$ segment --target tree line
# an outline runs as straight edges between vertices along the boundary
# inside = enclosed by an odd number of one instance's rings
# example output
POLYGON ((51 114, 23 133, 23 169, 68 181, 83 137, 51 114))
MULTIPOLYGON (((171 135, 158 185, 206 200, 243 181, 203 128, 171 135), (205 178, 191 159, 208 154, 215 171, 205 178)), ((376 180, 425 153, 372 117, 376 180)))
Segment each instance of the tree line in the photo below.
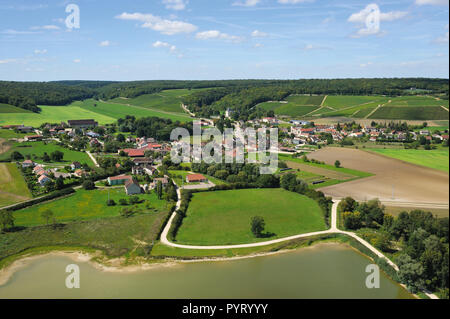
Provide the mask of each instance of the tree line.
POLYGON ((108 100, 119 97, 133 98, 145 94, 151 94, 170 89, 204 89, 211 88, 203 93, 196 92, 184 98, 184 102, 198 111, 215 114, 219 111, 223 111, 225 107, 235 107, 242 103, 246 106, 235 109, 244 117, 248 115, 243 110, 249 111, 256 104, 272 99, 279 99, 286 94, 328 94, 369 95, 387 95, 392 96, 408 94, 410 88, 419 88, 425 90, 430 94, 443 94, 448 100, 448 79, 414 78, 378 78, 376 79, 312 79, 290 80, 228 80, 206 81, 172 81, 168 80, 120 82, 115 81, 67 81, 45 82, 22 82, 0 81, 0 103, 9 104, 35 112, 39 112, 38 105, 65 105, 77 100, 91 98, 108 100), (214 107, 209 107, 215 103, 214 107))

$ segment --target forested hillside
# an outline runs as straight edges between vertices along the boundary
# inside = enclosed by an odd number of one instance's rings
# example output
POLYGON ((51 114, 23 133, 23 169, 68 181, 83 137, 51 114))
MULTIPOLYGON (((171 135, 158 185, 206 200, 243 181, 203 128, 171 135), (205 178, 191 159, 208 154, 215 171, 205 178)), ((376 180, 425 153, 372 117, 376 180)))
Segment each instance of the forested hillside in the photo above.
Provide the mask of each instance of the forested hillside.
POLYGON ((255 104, 272 100, 279 100, 291 94, 326 94, 367 95, 385 95, 394 96, 417 92, 415 91, 406 91, 412 88, 424 90, 421 94, 440 94, 448 98, 448 79, 405 78, 379 79, 328 79, 278 80, 229 80, 207 81, 136 81, 132 82, 86 81, 30 82, 12 82, 0 81, 0 102, 36 112, 40 111, 37 105, 65 105, 77 100, 92 98, 107 100, 119 97, 133 98, 141 95, 156 93, 164 90, 175 89, 196 89, 211 88, 207 90, 194 93, 184 98, 183 102, 191 107, 193 111, 202 115, 208 115, 217 114, 227 108, 233 109, 238 117, 245 118, 254 115, 261 110, 254 109, 255 104))

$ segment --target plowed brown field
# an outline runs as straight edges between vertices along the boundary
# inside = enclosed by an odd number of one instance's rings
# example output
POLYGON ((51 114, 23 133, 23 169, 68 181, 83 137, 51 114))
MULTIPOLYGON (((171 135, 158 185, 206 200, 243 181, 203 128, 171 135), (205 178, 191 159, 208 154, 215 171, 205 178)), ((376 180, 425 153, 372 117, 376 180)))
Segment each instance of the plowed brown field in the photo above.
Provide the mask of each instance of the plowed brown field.
POLYGON ((338 197, 343 197, 350 196, 360 201, 378 198, 382 201, 394 201, 410 203, 425 203, 448 204, 449 200, 449 175, 448 173, 427 168, 355 149, 339 148, 327 147, 312 153, 307 156, 327 163, 333 165, 336 160, 340 161, 343 167, 369 172, 375 174, 375 176, 319 189, 329 196, 338 197))

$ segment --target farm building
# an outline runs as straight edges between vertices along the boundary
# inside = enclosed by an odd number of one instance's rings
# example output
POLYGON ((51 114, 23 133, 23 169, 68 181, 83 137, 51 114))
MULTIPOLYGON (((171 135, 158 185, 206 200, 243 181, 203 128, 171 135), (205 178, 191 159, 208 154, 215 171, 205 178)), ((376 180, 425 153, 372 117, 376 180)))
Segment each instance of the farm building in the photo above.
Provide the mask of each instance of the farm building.
POLYGON ((43 139, 43 136, 39 135, 34 135, 30 136, 25 136, 24 140, 27 141, 39 141, 43 139))
POLYGON ((208 180, 201 174, 191 174, 186 176, 186 182, 189 183, 198 183, 207 182, 208 180))
POLYGON ((22 167, 24 168, 29 167, 34 167, 35 165, 36 164, 32 161, 30 160, 26 160, 22 163, 22 167))
POLYGON ((97 127, 99 123, 92 119, 87 119, 85 120, 69 120, 68 122, 69 126, 75 129, 84 129, 88 128, 97 127))
POLYGON ((142 190, 138 182, 132 179, 126 181, 124 186, 127 195, 132 195, 141 194, 142 192, 142 190))
POLYGON ((109 185, 113 186, 114 185, 124 185, 127 181, 132 180, 132 177, 128 175, 119 175, 121 176, 109 177, 108 180, 109 185))

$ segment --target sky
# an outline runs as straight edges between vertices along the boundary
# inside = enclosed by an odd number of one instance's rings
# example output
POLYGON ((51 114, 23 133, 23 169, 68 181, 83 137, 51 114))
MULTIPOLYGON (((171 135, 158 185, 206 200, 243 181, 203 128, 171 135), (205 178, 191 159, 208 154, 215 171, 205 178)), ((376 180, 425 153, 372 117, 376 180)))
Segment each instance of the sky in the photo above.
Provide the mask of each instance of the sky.
POLYGON ((100 0, 0 0, 0 80, 28 81, 81 80, 119 80, 123 81, 168 79, 177 80, 263 79, 412 77, 449 78, 449 0, 205 0, 134 0, 122 1, 100 0))

